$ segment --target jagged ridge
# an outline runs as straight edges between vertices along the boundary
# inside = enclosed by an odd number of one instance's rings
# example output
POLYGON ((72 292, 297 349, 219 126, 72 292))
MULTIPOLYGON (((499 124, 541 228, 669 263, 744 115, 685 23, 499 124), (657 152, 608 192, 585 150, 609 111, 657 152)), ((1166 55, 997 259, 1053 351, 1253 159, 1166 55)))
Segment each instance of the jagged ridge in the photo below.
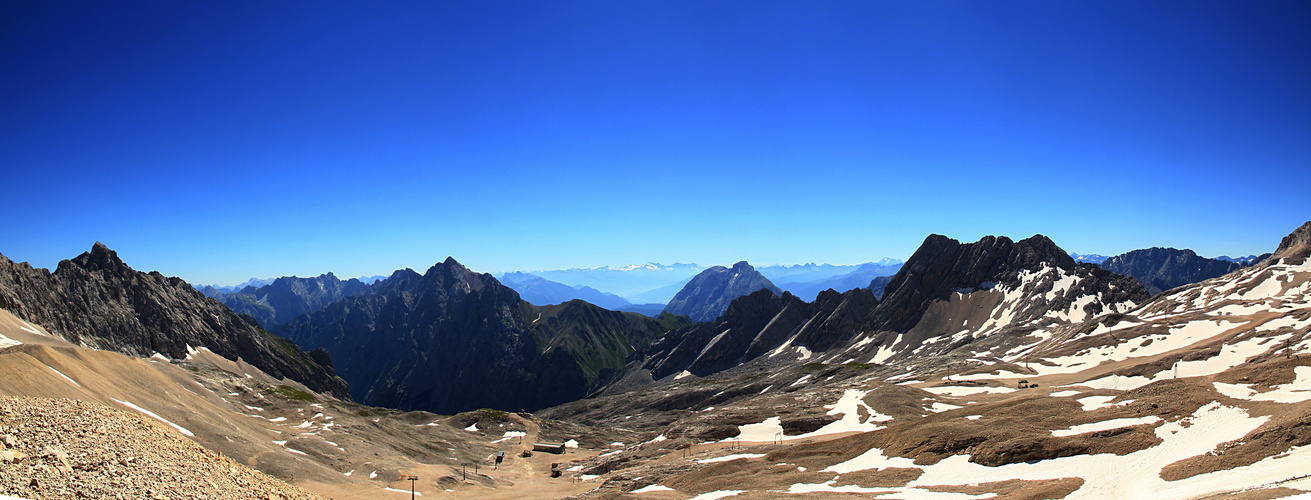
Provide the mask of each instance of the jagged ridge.
POLYGON ((314 390, 348 399, 349 393, 346 382, 336 376, 327 352, 306 353, 290 342, 250 324, 218 301, 208 298, 179 278, 164 276, 158 272, 144 273, 134 270, 119 259, 116 253, 97 241, 91 251, 61 262, 54 273, 0 257, 0 306, 26 321, 36 323, 71 342, 143 357, 158 352, 173 358, 185 358, 189 348, 204 347, 230 360, 240 358, 273 376, 295 380, 314 390))

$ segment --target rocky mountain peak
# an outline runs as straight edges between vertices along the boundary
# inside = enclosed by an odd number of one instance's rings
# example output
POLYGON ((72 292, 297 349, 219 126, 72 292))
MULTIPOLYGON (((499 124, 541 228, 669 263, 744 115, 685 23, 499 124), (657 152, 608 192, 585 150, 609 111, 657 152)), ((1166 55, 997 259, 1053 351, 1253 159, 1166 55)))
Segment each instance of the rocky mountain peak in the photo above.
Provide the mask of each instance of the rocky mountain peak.
POLYGON ((1040 234, 1022 240, 1015 245, 1032 256, 1027 261, 1046 262, 1056 267, 1065 268, 1073 267, 1076 263, 1072 257, 1058 246, 1049 238, 1040 234))
MULTIPOLYGON (((1022 271, 1034 272, 1050 268, 1070 273, 1082 267, 1046 236, 1038 235, 1016 242, 1006 237, 985 236, 975 243, 961 243, 954 239, 935 234, 929 236, 893 278, 887 284, 873 324, 875 329, 903 332, 917 324, 930 304, 935 301, 945 301, 960 290, 986 289, 999 284, 1018 285, 1022 271)), ((1128 285, 1119 284, 1121 291, 1128 285)))
POLYGON ((81 254, 73 259, 60 262, 59 269, 65 268, 65 262, 89 271, 109 271, 115 273, 121 273, 128 268, 115 252, 102 243, 97 241, 89 252, 81 254))
POLYGON ((1311 254, 1311 221, 1308 221, 1283 239, 1278 248, 1269 260, 1276 263, 1279 259, 1290 258, 1290 263, 1297 264, 1304 262, 1311 254))
POLYGON ((347 384, 336 376, 331 366, 321 365, 286 341, 256 327, 222 304, 206 296, 180 279, 167 277, 157 272, 146 273, 134 270, 102 243, 96 243, 90 251, 62 262, 53 274, 23 266, 15 266, 6 259, 0 259, 0 307, 72 343, 139 356, 149 356, 156 353, 172 358, 185 358, 191 349, 204 347, 229 360, 241 359, 277 378, 291 378, 315 390, 347 397, 347 384))
POLYGON ((459 290, 465 292, 481 290, 485 285, 487 280, 495 281, 490 275, 483 276, 469 270, 452 257, 448 257, 443 262, 433 265, 423 277, 426 282, 435 283, 439 287, 449 291, 459 290))
POLYGON ((781 296, 782 291, 745 261, 740 261, 731 268, 716 266, 703 271, 689 281, 667 305, 665 310, 676 315, 686 315, 697 321, 711 321, 723 314, 734 299, 764 289, 781 296))

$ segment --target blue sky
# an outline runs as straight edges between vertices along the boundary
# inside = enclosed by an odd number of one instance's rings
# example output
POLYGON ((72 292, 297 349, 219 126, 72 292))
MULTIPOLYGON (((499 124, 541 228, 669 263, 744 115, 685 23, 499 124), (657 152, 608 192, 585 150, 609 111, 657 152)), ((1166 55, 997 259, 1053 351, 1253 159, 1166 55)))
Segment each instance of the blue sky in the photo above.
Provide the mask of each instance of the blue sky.
POLYGON ((1113 254, 1149 246, 1191 248, 1206 256, 1262 253, 1311 217, 1311 9, 1305 2, 415 2, 411 3, 171 2, 4 2, 0 12, 0 157, 6 191, 0 254, 48 268, 102 240, 133 266, 202 283, 236 283, 255 276, 383 274, 404 266, 422 270, 450 255, 475 270, 553 269, 648 262, 855 263, 910 255, 930 232, 970 242, 984 235, 1048 235, 1069 252, 1113 254))

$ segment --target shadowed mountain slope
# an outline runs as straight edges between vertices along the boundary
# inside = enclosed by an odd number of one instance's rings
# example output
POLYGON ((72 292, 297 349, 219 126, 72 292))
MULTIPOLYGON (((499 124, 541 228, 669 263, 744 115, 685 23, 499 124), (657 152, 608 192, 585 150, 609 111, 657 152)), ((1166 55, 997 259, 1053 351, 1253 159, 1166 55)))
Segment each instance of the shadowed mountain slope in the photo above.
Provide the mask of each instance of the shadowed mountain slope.
POLYGON ((400 273, 375 285, 375 294, 348 297, 279 327, 276 331, 306 348, 323 347, 334 353, 339 372, 349 381, 356 399, 371 405, 449 413, 486 407, 514 410, 532 410, 586 396, 589 388, 605 369, 620 368, 627 356, 680 322, 666 323, 637 314, 610 311, 579 300, 546 307, 529 304, 489 274, 476 274, 449 257, 420 276, 400 273))
POLYGON ((1102 313, 1124 311, 1150 298, 1135 280, 1086 264, 1080 264, 1042 235, 1016 242, 1004 237, 986 237, 975 243, 963 243, 932 234, 895 276, 871 284, 884 285, 882 301, 869 288, 859 288, 840 294, 831 290, 821 292, 813 304, 786 293, 780 298, 765 290, 735 299, 722 317, 673 331, 650 347, 635 354, 616 381, 616 387, 629 387, 641 380, 643 371, 656 380, 673 374, 705 376, 758 360, 768 363, 810 359, 811 355, 840 355, 850 362, 880 364, 899 357, 945 353, 966 344, 984 340, 1011 348, 1036 329, 1075 324, 1102 313))
POLYGON ((266 285, 257 288, 249 286, 232 293, 210 295, 232 308, 235 312, 252 316, 266 329, 287 322, 299 315, 321 309, 330 303, 348 296, 371 292, 371 287, 356 279, 340 280, 331 272, 316 277, 304 278, 292 276, 278 278, 266 285))
POLYGON ((144 357, 159 353, 172 358, 184 358, 194 349, 204 347, 229 360, 240 358, 275 377, 296 380, 317 391, 348 398, 347 384, 333 372, 331 357, 324 351, 306 353, 290 342, 269 333, 248 322, 219 302, 207 297, 179 278, 135 271, 119 259, 116 252, 97 242, 90 251, 70 260, 61 261, 54 273, 0 257, 0 307, 73 343, 144 357))
POLYGON ((1109 258, 1100 264, 1102 268, 1137 279, 1152 295, 1184 285, 1198 282, 1224 275, 1243 266, 1239 263, 1201 257, 1191 250, 1154 247, 1153 248, 1136 250, 1109 258))

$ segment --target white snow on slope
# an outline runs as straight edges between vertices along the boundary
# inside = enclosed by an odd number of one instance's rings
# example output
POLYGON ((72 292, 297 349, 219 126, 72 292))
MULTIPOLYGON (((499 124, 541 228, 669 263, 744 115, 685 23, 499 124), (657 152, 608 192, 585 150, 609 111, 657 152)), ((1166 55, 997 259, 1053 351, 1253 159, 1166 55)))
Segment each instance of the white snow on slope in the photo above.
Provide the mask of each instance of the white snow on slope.
POLYGON ((669 487, 657 484, 653 484, 645 487, 634 490, 630 493, 639 494, 652 492, 667 491, 675 491, 674 489, 669 487))
POLYGON ((755 458, 764 456, 764 454, 759 454, 745 453, 743 454, 737 454, 699 460, 695 461, 702 464, 723 462, 741 459, 755 458))
MULTIPOLYGON (((1122 456, 1111 454, 1079 455, 1027 463, 1010 464, 998 467, 989 467, 968 462, 969 456, 959 455, 949 457, 932 466, 924 468, 925 473, 910 485, 965 484, 990 481, 1000 477, 1028 480, 1080 477, 1085 479, 1084 485, 1067 498, 1071 499, 1084 498, 1186 498, 1215 491, 1215 485, 1205 487, 1193 478, 1168 483, 1159 477, 1160 471, 1169 464, 1211 451, 1219 444, 1241 438, 1266 422, 1270 417, 1250 417, 1245 410, 1212 403, 1198 409, 1192 416, 1159 426, 1154 433, 1165 442, 1157 446, 1122 456)), ((1241 474, 1233 474, 1230 481, 1220 491, 1261 484, 1267 481, 1251 482, 1241 474)))
POLYGON ((1152 416, 1135 418, 1122 418, 1090 423, 1075 425, 1067 429, 1052 431, 1052 435, 1056 437, 1064 437, 1093 432, 1147 424, 1153 424, 1161 421, 1160 417, 1152 416))
POLYGON ((195 437, 194 433, 182 427, 167 420, 152 412, 138 406, 130 402, 109 398, 112 400, 146 415, 166 424, 172 427, 176 430, 189 437, 195 437))
POLYGON ((1264 353, 1280 345, 1281 341, 1289 337, 1285 334, 1277 337, 1256 337, 1235 343, 1222 346, 1220 354, 1201 360, 1177 362, 1171 369, 1160 371, 1151 377, 1135 376, 1127 377, 1111 375, 1079 384, 1074 384, 1094 388, 1113 389, 1125 391, 1135 389, 1157 381, 1178 378, 1194 377, 1214 375, 1241 364, 1253 357, 1264 353))
POLYGON ((8 347, 12 346, 21 345, 22 342, 15 340, 9 338, 3 335, 0 335, 0 348, 8 347))
POLYGON ((1225 321, 1200 320, 1169 328, 1168 333, 1144 335, 1114 345, 1091 348, 1073 355, 1047 359, 1046 361, 1057 366, 1036 363, 1029 366, 1041 375, 1076 373, 1108 361, 1121 361, 1131 358, 1152 356, 1187 347, 1216 336, 1242 324, 1225 321))
MULTIPOLYGON (((1160 445, 1121 456, 1112 454, 1082 455, 992 467, 971 463, 969 455, 953 455, 929 466, 918 467, 909 459, 885 456, 882 450, 872 449, 849 461, 831 467, 825 471, 842 473, 876 468, 899 467, 921 468, 925 473, 905 487, 877 489, 906 498, 918 498, 925 490, 918 487, 942 485, 965 485, 995 481, 999 479, 1040 480, 1070 477, 1084 478, 1084 484, 1067 498, 1120 498, 1165 499, 1188 498, 1212 493, 1238 490, 1306 474, 1304 460, 1311 458, 1311 447, 1298 448, 1287 454, 1248 466, 1196 476, 1178 481, 1164 481, 1159 474, 1163 468, 1175 462, 1212 451, 1217 445, 1241 438, 1268 421, 1269 416, 1250 417, 1245 410, 1213 403, 1200 408, 1191 416, 1156 427, 1155 434, 1164 441, 1160 445)), ((858 491, 833 487, 834 480, 823 484, 796 484, 788 491, 858 491)))
POLYGON ((526 432, 522 431, 506 431, 502 438, 493 441, 489 444, 493 444, 505 441, 513 438, 526 436, 526 432))
POLYGON ((739 436, 726 438, 721 441, 725 442, 729 442, 734 440, 760 442, 776 440, 778 436, 784 432, 781 426, 781 418, 774 416, 755 424, 739 425, 739 436))
MULTIPOLYGON (((809 433, 791 436, 782 435, 784 441, 807 439, 825 435, 849 432, 865 432, 884 428, 880 423, 892 420, 891 416, 880 414, 864 403, 863 398, 869 391, 847 389, 839 400, 831 406, 824 406, 830 409, 826 414, 831 416, 842 415, 840 419, 830 423, 819 429, 809 433), (862 407, 869 416, 862 422, 859 412, 862 407)), ((739 426, 739 435, 735 438, 741 441, 763 442, 776 440, 784 433, 779 416, 775 416, 758 423, 739 426)), ((725 442, 735 440, 731 437, 721 440, 725 442)))
POLYGON ((83 387, 80 384, 68 376, 64 374, 58 370, 52 367, 46 366, 56 374, 63 378, 74 385, 79 387, 83 387))
POLYGON ((706 493, 693 497, 687 500, 716 500, 727 497, 735 496, 745 492, 745 490, 720 490, 706 493))
POLYGON ((1296 377, 1292 383, 1278 385, 1271 391, 1259 393, 1249 384, 1230 384, 1215 382, 1214 385, 1217 391, 1227 396, 1237 399, 1243 399, 1253 401, 1266 401, 1282 403, 1298 403, 1311 400, 1311 366, 1299 366, 1294 368, 1296 377))
POLYGON ((1016 389, 1005 387, 975 386, 946 386, 942 387, 936 387, 924 388, 925 391, 938 395, 954 397, 979 394, 1004 394, 1014 392, 1016 389))

